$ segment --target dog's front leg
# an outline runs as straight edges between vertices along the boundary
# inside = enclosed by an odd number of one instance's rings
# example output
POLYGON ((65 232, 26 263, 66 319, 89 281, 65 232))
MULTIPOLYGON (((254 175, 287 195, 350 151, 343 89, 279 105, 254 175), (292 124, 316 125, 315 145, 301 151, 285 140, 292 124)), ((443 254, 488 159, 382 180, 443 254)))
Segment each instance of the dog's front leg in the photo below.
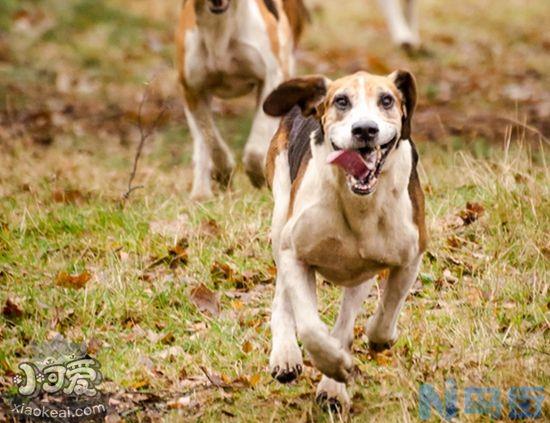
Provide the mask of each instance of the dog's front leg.
POLYGON ((366 332, 371 348, 377 351, 389 348, 396 340, 398 335, 396 326, 399 315, 410 289, 417 277, 419 265, 421 261, 421 254, 407 266, 392 268, 390 274, 385 288, 374 315, 369 318, 366 325, 366 332))
POLYGON ((273 71, 258 89, 258 95, 257 110, 252 124, 251 131, 245 146, 243 158, 243 162, 245 170, 252 184, 256 187, 260 187, 265 183, 264 168, 264 162, 270 142, 278 126, 278 119, 269 116, 264 112, 262 107, 263 103, 271 91, 274 90, 283 79, 280 71, 273 71))
MULTIPOLYGON (((341 304, 337 320, 331 334, 340 341, 339 342, 350 352, 354 336, 354 327, 355 321, 361 309, 363 302, 370 292, 374 282, 374 278, 358 286, 349 288, 344 288, 341 304)), ((329 407, 334 411, 339 411, 348 410, 351 404, 345 383, 341 383, 324 375, 317 387, 316 400, 320 405, 329 407)))
POLYGON ((193 163, 194 167, 191 197, 195 200, 205 200, 212 197, 211 179, 213 175, 224 186, 228 185, 234 165, 234 160, 231 152, 220 136, 214 122, 208 99, 185 92, 184 108, 188 124, 193 140, 193 163))
POLYGON ((272 338, 272 348, 270 356, 270 369, 271 375, 281 383, 288 383, 295 379, 301 374, 303 366, 302 355, 296 339, 296 328, 292 311, 292 306, 286 293, 280 276, 277 277, 275 294, 272 306, 271 326, 272 338))
POLYGON ((315 365, 321 372, 335 380, 341 382, 347 381, 352 367, 352 359, 339 340, 329 334, 328 327, 321 321, 317 309, 316 284, 314 270, 296 258, 293 252, 289 249, 283 249, 279 255, 279 270, 281 281, 287 296, 291 303, 298 334, 315 365))

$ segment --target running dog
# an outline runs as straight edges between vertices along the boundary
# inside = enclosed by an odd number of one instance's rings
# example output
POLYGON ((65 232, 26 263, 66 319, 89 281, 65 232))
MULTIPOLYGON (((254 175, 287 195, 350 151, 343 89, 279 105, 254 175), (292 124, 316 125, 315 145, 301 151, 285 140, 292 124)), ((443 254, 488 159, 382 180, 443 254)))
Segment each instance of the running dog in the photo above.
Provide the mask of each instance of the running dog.
POLYGON ((253 184, 258 187, 264 184, 263 166, 270 140, 277 128, 278 120, 266 115, 261 108, 262 102, 275 87, 294 73, 293 51, 308 15, 301 0, 184 0, 176 33, 177 65, 184 94, 185 113, 193 141, 193 152, 194 171, 191 197, 200 201, 212 197, 211 177, 217 180, 224 186, 228 185, 235 163, 234 158, 215 125, 210 106, 212 96, 223 98, 234 98, 256 90, 258 107, 244 152, 244 167, 253 184))
POLYGON ((270 370, 274 378, 283 383, 293 380, 301 373, 303 362, 296 336, 296 332, 315 365, 324 375, 317 389, 317 400, 348 408, 350 402, 345 385, 352 368, 351 348, 354 332, 354 322, 377 274, 385 269, 389 270, 389 277, 376 311, 367 321, 366 332, 371 348, 378 350, 389 348, 397 337, 397 319, 411 286, 416 278, 426 244, 423 193, 416 170, 418 158, 411 136, 411 122, 416 102, 416 82, 411 72, 399 70, 387 76, 377 76, 361 72, 332 81, 323 76, 306 76, 284 82, 268 96, 263 106, 267 115, 283 117, 269 148, 266 164, 266 175, 274 197, 271 238, 274 258, 277 266, 277 278, 271 318, 272 344, 270 370), (344 288, 338 319, 330 333, 317 311, 316 274, 344 288))

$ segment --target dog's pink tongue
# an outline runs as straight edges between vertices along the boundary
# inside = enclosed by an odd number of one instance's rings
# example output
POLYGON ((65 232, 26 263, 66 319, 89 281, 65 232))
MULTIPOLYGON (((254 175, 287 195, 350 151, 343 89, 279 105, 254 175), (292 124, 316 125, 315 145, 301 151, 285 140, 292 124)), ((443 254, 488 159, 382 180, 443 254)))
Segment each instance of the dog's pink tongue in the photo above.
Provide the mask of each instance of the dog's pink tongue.
POLYGON ((369 167, 359 152, 355 150, 339 150, 331 152, 327 158, 327 163, 334 164, 338 166, 357 179, 364 177, 369 171, 369 167))

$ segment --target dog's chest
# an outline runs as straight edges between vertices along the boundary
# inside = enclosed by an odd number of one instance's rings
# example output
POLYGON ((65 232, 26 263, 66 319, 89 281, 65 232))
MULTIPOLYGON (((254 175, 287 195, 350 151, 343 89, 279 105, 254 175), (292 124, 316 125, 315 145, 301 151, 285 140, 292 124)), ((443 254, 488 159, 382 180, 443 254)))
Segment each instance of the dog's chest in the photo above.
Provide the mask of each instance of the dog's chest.
POLYGON ((250 46, 235 39, 221 37, 217 39, 211 39, 204 35, 199 39, 195 41, 194 51, 189 57, 186 67, 186 75, 189 84, 197 89, 205 89, 222 98, 243 95, 251 91, 261 80, 263 71, 261 67, 263 62, 258 51, 250 46))
POLYGON ((329 200, 330 204, 322 201, 301 211, 295 218, 292 228, 292 242, 299 258, 310 265, 315 266, 318 272, 331 281, 342 284, 355 284, 365 280, 384 268, 399 265, 408 262, 415 253, 418 236, 413 222, 410 202, 407 197, 387 201, 385 205, 361 214, 361 218, 347 216, 335 203, 329 200))

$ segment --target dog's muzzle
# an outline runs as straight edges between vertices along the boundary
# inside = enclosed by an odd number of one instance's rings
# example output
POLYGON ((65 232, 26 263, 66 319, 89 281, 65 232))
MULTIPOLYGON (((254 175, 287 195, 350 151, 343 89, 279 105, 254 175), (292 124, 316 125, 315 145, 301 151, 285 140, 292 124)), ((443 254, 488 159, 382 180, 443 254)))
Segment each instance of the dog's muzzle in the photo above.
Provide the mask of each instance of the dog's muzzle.
POLYGON ((224 13, 228 9, 230 2, 230 0, 208 0, 208 7, 210 11, 211 12, 215 14, 220 14, 224 13))
POLYGON ((374 192, 385 161, 390 152, 396 143, 398 138, 396 137, 382 146, 366 147, 355 149, 348 149, 344 150, 340 149, 333 143, 331 143, 334 150, 327 158, 327 163, 336 165, 345 171, 347 184, 351 191, 358 195, 367 195, 374 192))

